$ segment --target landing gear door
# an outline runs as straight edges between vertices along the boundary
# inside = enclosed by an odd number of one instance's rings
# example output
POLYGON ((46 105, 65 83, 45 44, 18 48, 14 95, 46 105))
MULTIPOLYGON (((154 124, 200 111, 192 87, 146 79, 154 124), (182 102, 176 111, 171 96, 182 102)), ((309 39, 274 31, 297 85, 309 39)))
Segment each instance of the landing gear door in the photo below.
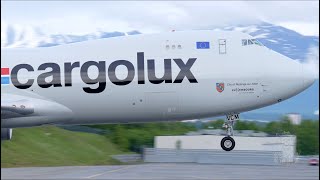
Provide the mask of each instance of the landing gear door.
POLYGON ((219 39, 219 54, 226 54, 226 39, 219 39))

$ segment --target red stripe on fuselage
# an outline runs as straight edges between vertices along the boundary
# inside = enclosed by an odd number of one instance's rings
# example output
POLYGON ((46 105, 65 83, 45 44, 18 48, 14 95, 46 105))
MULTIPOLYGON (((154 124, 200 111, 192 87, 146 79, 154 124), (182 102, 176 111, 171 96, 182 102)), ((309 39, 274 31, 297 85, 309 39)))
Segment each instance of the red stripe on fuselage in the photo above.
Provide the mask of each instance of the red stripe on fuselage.
POLYGON ((1 75, 9 75, 9 68, 1 68, 1 75))

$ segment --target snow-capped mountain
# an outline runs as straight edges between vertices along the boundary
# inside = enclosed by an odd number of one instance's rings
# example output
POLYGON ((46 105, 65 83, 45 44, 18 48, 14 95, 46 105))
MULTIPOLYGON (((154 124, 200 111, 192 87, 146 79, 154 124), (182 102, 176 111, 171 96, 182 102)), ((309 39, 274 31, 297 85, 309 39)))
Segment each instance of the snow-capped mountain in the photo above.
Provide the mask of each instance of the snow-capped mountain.
MULTIPOLYGON (((1 32, 1 47, 11 48, 26 47, 47 47, 70 43, 85 41, 95 39, 107 38, 112 37, 130 35, 140 34, 140 31, 122 32, 109 32, 99 31, 88 34, 82 35, 58 34, 46 34, 39 28, 28 26, 11 25, 2 23, 1 32)), ((267 23, 259 23, 261 24, 243 26, 239 25, 235 26, 230 26, 222 28, 211 28, 216 31, 223 30, 232 30, 241 31, 249 34, 260 40, 267 47, 285 55, 293 59, 297 59, 301 60, 305 59, 306 53, 311 46, 315 46, 318 47, 319 43, 319 37, 311 36, 304 36, 292 30, 287 29, 283 27, 267 23)))
MULTIPOLYGON (((316 49, 318 52, 319 42, 319 37, 313 36, 304 36, 292 30, 279 26, 263 22, 264 23, 243 26, 239 25, 220 28, 210 28, 215 31, 232 30, 241 31, 250 34, 261 42, 267 47, 291 58, 303 62, 308 61, 308 54, 311 47, 317 47, 316 49)), ((32 27, 25 27, 14 25, 2 24, 1 29, 1 47, 11 48, 28 47, 46 47, 95 39, 108 38, 118 36, 141 34, 139 31, 123 32, 109 32, 99 31, 83 35, 55 34, 48 35, 41 31, 41 29, 32 27)), ((269 119, 264 117, 268 114, 273 114, 271 118, 276 117, 274 114, 281 114, 293 112, 302 114, 307 118, 319 119, 319 116, 314 115, 314 111, 319 109, 319 80, 317 80, 315 84, 305 91, 291 99, 272 106, 253 111, 254 116, 251 117, 254 118, 269 119)), ((250 112, 244 114, 247 119, 251 119, 250 112)), ((320 64, 317 56, 316 61, 315 65, 320 64)))
MULTIPOLYGON (((235 30, 243 32, 249 34, 254 37, 260 41, 266 46, 271 49, 276 51, 293 59, 304 60, 308 51, 310 47, 319 47, 319 37, 313 36, 305 36, 298 33, 292 30, 279 26, 267 23, 262 23, 257 25, 241 26, 230 26, 222 28, 224 30, 235 30)), ((218 30, 220 29, 215 29, 218 30)))
POLYGON ((2 24, 1 31, 1 47, 10 48, 17 48, 26 47, 30 48, 37 47, 46 47, 78 42, 96 39, 108 38, 112 37, 130 35, 139 34, 141 33, 137 31, 125 32, 108 32, 98 31, 93 33, 82 35, 58 34, 53 34, 49 35, 42 32, 39 28, 35 28, 30 26, 24 26, 14 25, 2 24))
MULTIPOLYGON (((120 36, 139 34, 141 33, 139 31, 123 32, 117 32, 119 31, 111 32, 98 31, 90 34, 81 35, 59 34, 52 34, 48 35, 41 31, 41 29, 29 26, 25 26, 2 24, 1 31, 1 47, 13 48, 22 47, 45 47, 90 40, 120 36)), ((283 27, 274 25, 267 23, 256 24, 258 25, 236 26, 230 26, 222 28, 211 28, 216 31, 223 30, 235 30, 250 34, 261 41, 264 45, 285 55, 294 59, 304 59, 305 57, 303 52, 306 52, 310 46, 318 46, 319 42, 319 37, 311 36, 304 36, 292 30, 287 29, 283 27)))

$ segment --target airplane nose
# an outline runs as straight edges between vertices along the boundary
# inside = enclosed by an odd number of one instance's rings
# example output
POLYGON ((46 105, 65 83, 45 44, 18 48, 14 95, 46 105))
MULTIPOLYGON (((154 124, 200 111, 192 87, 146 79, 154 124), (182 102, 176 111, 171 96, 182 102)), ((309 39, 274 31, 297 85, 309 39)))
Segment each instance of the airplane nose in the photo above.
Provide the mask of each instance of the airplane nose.
POLYGON ((313 66, 307 65, 308 64, 303 64, 299 62, 279 54, 275 54, 275 59, 270 65, 264 72, 268 74, 269 78, 262 79, 264 85, 262 88, 262 94, 266 97, 273 97, 272 101, 276 99, 279 102, 294 96, 302 92, 311 86, 315 82, 317 78, 317 74, 313 66), (276 66, 272 65, 276 63, 276 66))
POLYGON ((316 75, 315 74, 311 69, 304 65, 302 65, 302 69, 303 83, 303 88, 305 89, 309 87, 314 83, 316 79, 316 75))

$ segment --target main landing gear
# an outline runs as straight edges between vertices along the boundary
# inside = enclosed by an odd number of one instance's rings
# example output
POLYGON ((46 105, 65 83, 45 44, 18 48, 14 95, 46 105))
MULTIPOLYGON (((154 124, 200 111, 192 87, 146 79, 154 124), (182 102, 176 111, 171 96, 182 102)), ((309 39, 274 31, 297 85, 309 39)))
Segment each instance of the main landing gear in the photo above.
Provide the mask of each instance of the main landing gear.
POLYGON ((226 128, 226 132, 227 136, 222 139, 220 144, 222 149, 226 151, 230 151, 234 149, 235 145, 235 141, 234 140, 231 136, 233 136, 233 130, 234 122, 237 120, 239 120, 239 114, 232 114, 230 115, 226 115, 226 120, 224 124, 223 123, 223 128, 226 128))

